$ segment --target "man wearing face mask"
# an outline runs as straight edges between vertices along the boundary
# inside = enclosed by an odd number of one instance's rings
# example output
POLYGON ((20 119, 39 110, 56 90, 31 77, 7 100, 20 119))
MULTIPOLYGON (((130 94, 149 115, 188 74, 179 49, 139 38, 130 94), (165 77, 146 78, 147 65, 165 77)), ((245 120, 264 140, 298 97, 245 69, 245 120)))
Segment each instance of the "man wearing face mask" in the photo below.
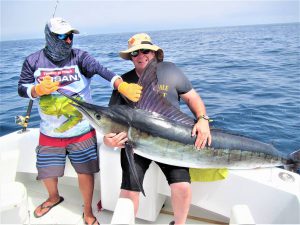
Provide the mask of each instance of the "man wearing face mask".
POLYGON ((42 181, 47 190, 49 195, 48 199, 36 208, 34 212, 35 217, 41 217, 47 213, 55 206, 63 202, 64 198, 59 195, 58 186, 58 177, 63 177, 66 157, 67 154, 78 176, 80 192, 81 192, 84 204, 84 208, 83 217, 85 224, 98 224, 97 220, 93 214, 91 206, 94 186, 94 174, 99 171, 97 147, 96 135, 95 131, 76 109, 68 102, 69 100, 57 92, 57 90, 64 92, 86 102, 91 102, 90 84, 93 75, 98 74, 106 80, 111 82, 111 86, 130 100, 135 102, 139 100, 142 88, 138 85, 124 82, 121 77, 115 74, 104 67, 90 55, 86 52, 79 49, 72 48, 74 34, 78 34, 80 32, 71 26, 68 22, 61 18, 51 18, 45 27, 45 32, 46 46, 42 49, 28 56, 24 61, 18 85, 18 92, 21 97, 30 98, 37 101, 38 108, 41 119, 39 143, 36 149, 37 155, 37 159, 36 166, 38 171, 38 175, 37 179, 42 181))

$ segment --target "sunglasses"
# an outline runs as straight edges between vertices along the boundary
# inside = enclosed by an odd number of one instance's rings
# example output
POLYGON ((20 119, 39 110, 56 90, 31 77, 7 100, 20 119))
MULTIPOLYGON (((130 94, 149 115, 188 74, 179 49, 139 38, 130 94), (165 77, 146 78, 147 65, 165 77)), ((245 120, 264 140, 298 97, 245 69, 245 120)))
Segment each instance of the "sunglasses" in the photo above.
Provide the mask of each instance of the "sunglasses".
POLYGON ((66 40, 68 38, 71 40, 73 40, 73 33, 69 33, 71 34, 58 34, 56 35, 59 40, 66 40))
POLYGON ((139 55, 139 51, 140 52, 144 54, 150 54, 148 53, 152 50, 146 49, 139 49, 141 50, 137 50, 130 53, 130 54, 132 57, 136 57, 139 55))

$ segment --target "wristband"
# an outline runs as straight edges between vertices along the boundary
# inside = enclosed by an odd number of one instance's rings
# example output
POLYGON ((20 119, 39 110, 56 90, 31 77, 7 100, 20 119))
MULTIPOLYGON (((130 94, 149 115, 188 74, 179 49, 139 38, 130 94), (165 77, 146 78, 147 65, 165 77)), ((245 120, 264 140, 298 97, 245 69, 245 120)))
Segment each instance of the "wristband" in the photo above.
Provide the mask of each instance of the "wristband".
POLYGON ((110 84, 113 90, 114 88, 115 90, 114 86, 114 83, 116 80, 121 78, 122 79, 119 75, 116 75, 111 79, 110 84))
POLYGON ((198 117, 197 120, 198 121, 201 119, 207 120, 207 121, 211 122, 214 120, 211 120, 209 116, 205 115, 202 115, 198 117))

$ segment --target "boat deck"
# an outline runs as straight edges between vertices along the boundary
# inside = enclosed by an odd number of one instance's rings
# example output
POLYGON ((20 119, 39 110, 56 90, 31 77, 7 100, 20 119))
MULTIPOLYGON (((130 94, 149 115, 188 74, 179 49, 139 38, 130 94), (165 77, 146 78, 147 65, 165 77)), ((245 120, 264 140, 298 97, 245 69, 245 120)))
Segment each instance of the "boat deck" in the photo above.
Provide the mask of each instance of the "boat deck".
MULTIPOLYGON (((187 224, 222 224, 230 222, 233 210, 240 206, 246 206, 247 210, 234 210, 234 214, 244 221, 244 213, 251 214, 256 224, 300 224, 299 210, 300 206, 299 194, 300 178, 298 174, 279 168, 264 168, 252 170, 231 170, 227 179, 214 182, 192 182, 192 201, 187 224)), ((15 132, 1 137, 0 159, 1 175, 1 196, 1 209, 0 220, 5 223, 11 223, 15 221, 25 221, 27 209, 26 198, 24 187, 19 184, 9 186, 12 181, 18 181, 24 184, 28 193, 29 212, 30 218, 26 224, 83 224, 82 217, 82 202, 77 183, 77 176, 69 162, 66 163, 65 176, 59 180, 60 195, 64 197, 65 201, 54 208, 46 215, 38 219, 33 216, 34 209, 49 197, 41 181, 36 181, 35 154, 34 150, 38 141, 39 129, 32 129, 25 133, 15 132)), ((121 182, 121 167, 119 161, 119 151, 111 151, 99 143, 100 161, 101 172, 96 174, 93 207, 96 216, 101 224, 110 224, 120 191, 119 187, 121 182), (103 205, 107 210, 97 212, 97 205, 101 195, 103 205)), ((143 184, 147 194, 147 198, 142 197, 138 217, 147 220, 136 219, 136 224, 169 224, 173 219, 170 201, 170 189, 163 175, 154 163, 148 171, 143 184), (146 219, 155 220, 151 223, 146 219), (157 219, 155 216, 160 212, 157 219)), ((248 220, 243 224, 250 224, 248 220)))
MULTIPOLYGON (((59 187, 60 195, 64 197, 65 201, 50 210, 51 211, 41 218, 34 218, 33 213, 34 209, 40 204, 47 199, 48 195, 42 183, 42 182, 35 180, 35 174, 17 173, 16 181, 21 182, 26 186, 28 196, 29 218, 28 224, 77 224, 75 225, 84 224, 82 218, 83 207, 80 193, 78 187, 74 185, 75 178, 62 177, 59 181, 59 187)), ((113 211, 104 210, 98 211, 97 204, 100 198, 100 192, 95 189, 93 200, 93 211, 98 220, 102 224, 110 224, 113 215, 113 211)), ((134 220, 136 224, 169 224, 173 219, 171 206, 167 202, 155 222, 151 222, 144 220, 138 219, 134 220)), ((207 224, 214 221, 203 220, 202 222, 199 218, 190 216, 189 217, 186 224, 207 224)))

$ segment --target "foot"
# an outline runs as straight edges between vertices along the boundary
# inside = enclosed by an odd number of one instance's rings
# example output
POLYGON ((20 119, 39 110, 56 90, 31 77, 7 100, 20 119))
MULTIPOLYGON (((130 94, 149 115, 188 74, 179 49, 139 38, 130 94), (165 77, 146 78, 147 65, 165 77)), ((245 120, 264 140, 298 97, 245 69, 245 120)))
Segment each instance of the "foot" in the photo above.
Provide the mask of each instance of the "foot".
POLYGON ((59 197, 56 199, 48 199, 36 208, 34 212, 34 216, 37 218, 41 217, 45 215, 47 213, 55 206, 59 204, 63 201, 64 201, 64 199, 63 197, 59 197))
POLYGON ((87 225, 100 225, 100 224, 97 220, 97 218, 92 215, 90 216, 86 216, 83 212, 83 216, 84 224, 87 225))

